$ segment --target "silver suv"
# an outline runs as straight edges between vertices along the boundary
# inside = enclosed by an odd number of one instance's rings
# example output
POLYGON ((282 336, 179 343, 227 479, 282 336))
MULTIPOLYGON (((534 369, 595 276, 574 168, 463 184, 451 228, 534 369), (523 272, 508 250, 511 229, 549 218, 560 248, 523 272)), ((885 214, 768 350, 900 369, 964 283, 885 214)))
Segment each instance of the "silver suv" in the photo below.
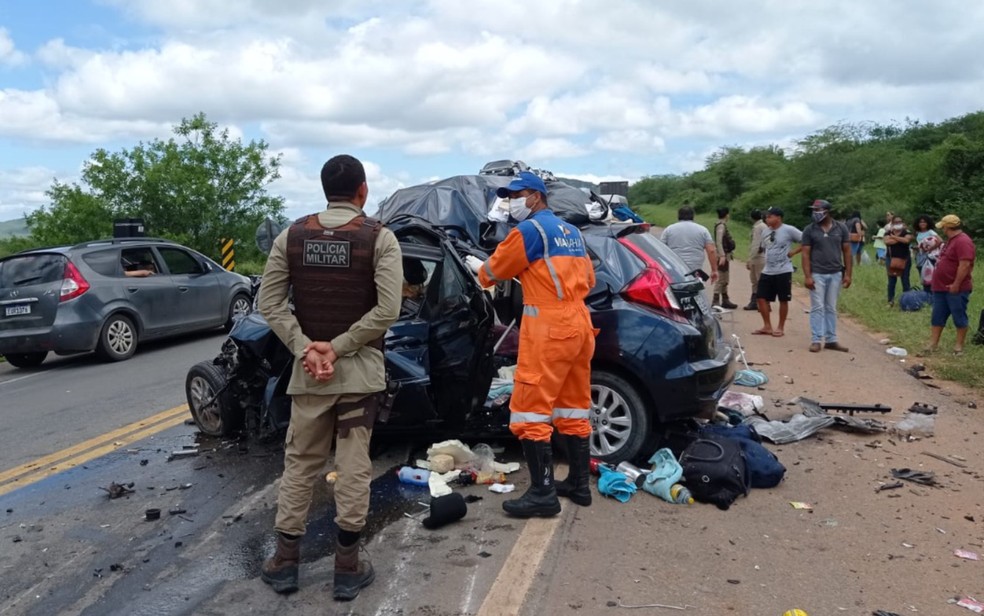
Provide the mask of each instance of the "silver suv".
POLYGON ((131 358, 141 341, 223 326, 229 329, 236 318, 251 311, 250 279, 228 271, 200 253, 168 240, 149 238, 122 238, 88 242, 70 246, 28 250, 0 259, 0 353, 14 366, 25 368, 41 365, 48 353, 66 354, 93 351, 108 362, 131 358))

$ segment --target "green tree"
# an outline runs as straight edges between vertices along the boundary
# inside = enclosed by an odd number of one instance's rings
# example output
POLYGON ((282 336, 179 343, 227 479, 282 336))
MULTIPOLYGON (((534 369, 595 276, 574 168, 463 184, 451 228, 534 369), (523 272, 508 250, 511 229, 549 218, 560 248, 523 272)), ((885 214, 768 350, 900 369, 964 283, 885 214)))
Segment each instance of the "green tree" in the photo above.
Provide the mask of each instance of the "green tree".
POLYGON ((47 194, 52 203, 27 216, 27 222, 35 243, 47 244, 73 243, 111 235, 113 219, 131 217, 142 218, 149 234, 173 239, 212 256, 218 256, 220 238, 234 238, 240 247, 237 255, 248 257, 255 251, 253 240, 256 227, 267 217, 282 219, 283 199, 266 193, 266 186, 279 177, 280 157, 268 155, 268 146, 263 140, 246 143, 233 138, 201 113, 174 126, 174 136, 166 141, 158 139, 116 152, 97 149, 85 164, 80 184, 66 185, 56 180, 47 194))

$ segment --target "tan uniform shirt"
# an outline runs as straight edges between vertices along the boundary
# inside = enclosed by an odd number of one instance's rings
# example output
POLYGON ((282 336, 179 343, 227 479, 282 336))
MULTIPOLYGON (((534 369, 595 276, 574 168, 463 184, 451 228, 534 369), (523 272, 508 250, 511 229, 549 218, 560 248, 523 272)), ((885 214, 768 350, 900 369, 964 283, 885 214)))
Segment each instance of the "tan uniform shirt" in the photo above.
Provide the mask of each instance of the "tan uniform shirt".
POLYGON ((752 227, 748 261, 759 261, 764 262, 765 255, 762 249, 764 236, 767 229, 766 223, 758 219, 752 227))
MULTIPOLYGON (((304 347, 311 341, 302 331, 299 323, 287 304, 290 281, 287 253, 287 230, 281 233, 275 240, 266 265, 259 294, 258 309, 276 334, 296 357, 287 394, 313 394, 372 393, 386 389, 383 353, 365 344, 384 335, 399 316, 403 278, 402 255, 398 241, 390 230, 382 228, 378 234, 373 257, 374 277, 377 293, 377 304, 345 332, 330 341, 338 357, 333 378, 321 384, 304 371, 301 360, 304 347)), ((335 228, 347 223, 363 211, 356 206, 345 202, 333 202, 328 209, 317 214, 320 224, 327 228, 335 228)), ((325 310, 331 310, 332 302, 330 297, 324 297, 325 310)))

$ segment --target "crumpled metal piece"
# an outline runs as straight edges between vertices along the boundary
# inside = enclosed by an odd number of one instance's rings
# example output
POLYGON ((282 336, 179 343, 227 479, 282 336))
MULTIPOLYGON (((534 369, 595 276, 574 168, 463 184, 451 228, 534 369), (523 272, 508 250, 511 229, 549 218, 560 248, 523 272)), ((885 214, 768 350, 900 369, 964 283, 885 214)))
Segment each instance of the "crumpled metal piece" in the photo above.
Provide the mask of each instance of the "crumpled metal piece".
POLYGON ((753 427, 760 436, 776 444, 784 444, 801 440, 835 423, 836 418, 823 413, 822 416, 808 416, 805 412, 795 415, 785 422, 776 420, 769 421, 757 416, 749 417, 746 422, 753 427))

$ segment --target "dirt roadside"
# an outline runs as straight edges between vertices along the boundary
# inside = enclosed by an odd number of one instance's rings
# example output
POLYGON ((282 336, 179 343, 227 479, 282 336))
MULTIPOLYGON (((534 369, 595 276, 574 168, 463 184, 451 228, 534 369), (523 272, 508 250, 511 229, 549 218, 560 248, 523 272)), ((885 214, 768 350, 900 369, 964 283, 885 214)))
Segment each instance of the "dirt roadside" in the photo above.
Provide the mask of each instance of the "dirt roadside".
MULTIPOLYGON (((760 390, 735 386, 736 390, 762 395, 771 418, 781 418, 797 411, 785 403, 798 395, 826 402, 888 404, 892 413, 873 416, 892 426, 915 401, 938 406, 934 436, 909 442, 892 434, 860 435, 829 428, 803 441, 771 448, 787 468, 785 481, 774 489, 756 490, 724 512, 710 505, 675 506, 641 491, 627 504, 596 496, 594 506, 568 511, 534 582, 523 614, 646 614, 677 613, 667 608, 627 609, 643 605, 689 606, 684 613, 701 614, 779 615, 796 607, 811 615, 870 614, 875 610, 938 615, 972 613, 947 601, 957 596, 984 596, 984 563, 955 557, 956 548, 984 554, 984 454, 980 445, 984 428, 984 411, 968 406, 984 404, 984 395, 944 381, 920 381, 905 371, 920 359, 892 357, 878 340, 891 336, 889 332, 869 332, 841 317, 840 339, 851 351, 809 353, 808 293, 796 288, 784 338, 749 335, 762 323, 757 312, 736 311, 724 318, 725 333, 738 333, 748 356, 771 380, 760 390), (927 487, 906 481, 900 489, 875 491, 880 485, 893 482, 893 467, 934 472, 942 487, 927 487), (965 469, 927 456, 923 452, 958 457, 965 469), (795 510, 789 501, 810 502, 813 511, 795 510)), ((744 264, 734 262, 730 296, 739 305, 748 301, 750 286, 744 264)))

